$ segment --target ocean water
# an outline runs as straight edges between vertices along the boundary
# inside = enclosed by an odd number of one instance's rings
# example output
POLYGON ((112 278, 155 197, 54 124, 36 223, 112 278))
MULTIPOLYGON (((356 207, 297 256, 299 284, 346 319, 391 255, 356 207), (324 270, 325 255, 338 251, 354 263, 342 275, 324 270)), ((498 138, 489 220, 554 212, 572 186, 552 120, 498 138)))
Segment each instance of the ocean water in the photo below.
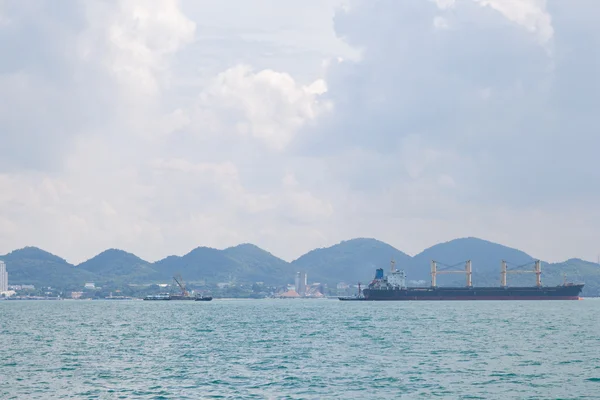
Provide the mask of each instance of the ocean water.
POLYGON ((335 300, 294 300, 215 300, 211 302, 71 301, 0 301, 0 399, 198 399, 202 398, 249 399, 600 399, 600 300, 504 302, 342 302, 335 300))

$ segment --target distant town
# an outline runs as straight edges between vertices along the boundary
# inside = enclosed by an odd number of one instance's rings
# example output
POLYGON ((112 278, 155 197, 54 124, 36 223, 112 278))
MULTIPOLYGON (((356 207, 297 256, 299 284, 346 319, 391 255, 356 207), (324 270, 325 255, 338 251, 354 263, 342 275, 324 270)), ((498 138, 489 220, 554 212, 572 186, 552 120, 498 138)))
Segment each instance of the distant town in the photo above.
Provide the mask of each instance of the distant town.
MULTIPOLYGON (((172 292, 178 290, 178 286, 172 282, 144 284, 128 284, 120 288, 110 284, 100 286, 93 282, 83 282, 79 290, 67 290, 63 288, 47 286, 37 287, 31 284, 21 284, 11 285, 5 262, 0 260, 0 300, 98 300, 102 299, 113 300, 130 300, 141 299, 150 294, 155 294, 159 292, 172 292)), ((279 298, 283 299, 298 298, 323 298, 343 296, 356 292, 358 285, 351 285, 344 282, 338 283, 333 291, 325 284, 314 282, 309 284, 307 272, 298 271, 294 278, 294 282, 283 286, 273 286, 267 285, 263 282, 245 283, 238 283, 234 280, 212 284, 208 284, 204 281, 196 281, 187 285, 192 295, 198 294, 209 295, 219 298, 279 298)))

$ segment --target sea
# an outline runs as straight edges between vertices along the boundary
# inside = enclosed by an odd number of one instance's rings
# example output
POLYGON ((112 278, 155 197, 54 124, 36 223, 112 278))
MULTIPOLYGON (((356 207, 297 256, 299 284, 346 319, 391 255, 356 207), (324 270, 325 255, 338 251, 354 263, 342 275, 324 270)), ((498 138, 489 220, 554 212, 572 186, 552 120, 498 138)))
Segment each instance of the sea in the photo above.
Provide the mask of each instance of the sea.
POLYGON ((235 300, 216 299, 211 302, 75 301, 0 301, 0 399, 453 399, 600 399, 600 299, 585 299, 578 301, 347 302, 330 299, 281 299, 235 300))

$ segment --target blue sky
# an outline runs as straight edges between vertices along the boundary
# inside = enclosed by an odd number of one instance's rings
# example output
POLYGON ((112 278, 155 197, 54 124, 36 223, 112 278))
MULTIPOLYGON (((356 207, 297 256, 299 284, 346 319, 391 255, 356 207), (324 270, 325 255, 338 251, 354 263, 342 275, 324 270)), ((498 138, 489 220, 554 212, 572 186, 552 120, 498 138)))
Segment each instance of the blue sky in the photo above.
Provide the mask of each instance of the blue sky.
POLYGON ((438 242, 471 235, 518 248, 550 262, 575 257, 595 260, 600 250, 599 174, 595 155, 600 147, 597 116, 600 103, 600 29, 600 2, 589 0, 412 0, 226 1, 125 0, 56 2, 55 1, 0 1, 0 204, 0 254, 28 245, 38 246, 78 263, 109 247, 123 248, 149 260, 185 253, 200 244, 220 248, 250 241, 289 261, 315 247, 328 246, 353 237, 376 237, 412 255, 438 242))

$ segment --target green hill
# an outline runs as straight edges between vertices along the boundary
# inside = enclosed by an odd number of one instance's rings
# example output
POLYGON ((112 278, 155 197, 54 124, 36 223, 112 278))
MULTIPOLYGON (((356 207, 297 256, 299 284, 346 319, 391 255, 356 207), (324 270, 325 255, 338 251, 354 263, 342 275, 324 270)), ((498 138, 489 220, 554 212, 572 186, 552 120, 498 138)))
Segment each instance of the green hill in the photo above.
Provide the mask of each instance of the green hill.
POLYGON ((32 284, 38 287, 45 286, 58 287, 68 289, 76 289, 80 288, 88 281, 93 281, 95 275, 87 271, 78 268, 72 265, 65 260, 48 252, 35 247, 25 247, 25 248, 14 251, 4 256, 0 257, 6 264, 10 284, 32 284))
POLYGON ((172 256, 166 258, 155 263, 155 267, 163 278, 169 277, 180 273, 186 281, 207 280, 213 282, 227 282, 231 279, 240 282, 251 282, 262 281, 266 283, 276 284, 292 279, 288 263, 253 245, 245 244, 223 250, 205 247, 198 247, 182 257, 172 256))
POLYGON ((230 274, 235 270, 235 262, 226 256, 221 250, 205 247, 199 247, 194 249, 184 256, 170 256, 155 263, 155 267, 163 278, 169 278, 177 274, 181 274, 187 282, 192 282, 197 280, 222 281, 227 281, 230 274))
POLYGON ((240 276, 253 277, 252 281, 261 281, 276 284, 287 281, 292 282, 294 277, 293 269, 289 263, 254 245, 250 244, 243 244, 225 249, 223 253, 238 264, 240 270, 236 271, 240 276))
POLYGON ((311 251, 291 263, 294 270, 307 272, 309 281, 333 284, 343 281, 350 283, 367 282, 373 278, 376 268, 389 268, 391 260, 394 259, 397 267, 410 266, 411 257, 397 249, 383 242, 374 239, 364 238, 359 238, 340 242, 332 247, 316 249, 311 251))
POLYGON ((117 249, 109 249, 86 261, 78 265, 77 268, 94 274, 99 281, 107 281, 133 283, 146 282, 150 280, 158 278, 158 273, 149 262, 143 260, 133 254, 117 249))

